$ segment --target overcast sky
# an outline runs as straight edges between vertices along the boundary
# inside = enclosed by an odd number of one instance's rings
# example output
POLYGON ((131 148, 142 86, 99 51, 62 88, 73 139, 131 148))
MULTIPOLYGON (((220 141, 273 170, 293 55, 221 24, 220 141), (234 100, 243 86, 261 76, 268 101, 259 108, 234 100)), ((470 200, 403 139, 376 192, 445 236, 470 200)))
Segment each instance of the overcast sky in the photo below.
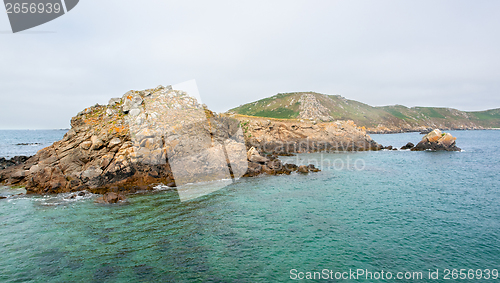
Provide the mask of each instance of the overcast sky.
POLYGON ((254 1, 167 1, 81 0, 77 6, 67 14, 48 23, 21 33, 12 34, 6 12, 0 12, 0 129, 68 128, 71 117, 84 108, 98 103, 105 104, 112 97, 120 97, 130 89, 144 89, 196 79, 202 100, 212 109, 219 112, 281 92, 310 91, 340 95, 372 105, 440 106, 468 110, 482 110, 500 107, 500 1, 397 1, 332 1, 254 1))

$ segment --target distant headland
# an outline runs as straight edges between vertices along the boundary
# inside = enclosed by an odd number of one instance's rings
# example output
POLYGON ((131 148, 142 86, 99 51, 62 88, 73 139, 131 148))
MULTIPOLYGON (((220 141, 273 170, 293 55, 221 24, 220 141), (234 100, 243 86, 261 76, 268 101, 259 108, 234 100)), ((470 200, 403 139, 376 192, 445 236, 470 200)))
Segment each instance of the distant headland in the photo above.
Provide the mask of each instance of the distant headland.
POLYGON ((494 109, 483 111, 467 112, 449 108, 425 107, 408 107, 399 105, 375 107, 356 101, 347 99, 339 95, 329 95, 312 92, 295 92, 291 93, 282 93, 231 109, 227 113, 261 117, 318 121, 352 120, 357 126, 362 127, 369 133, 427 132, 431 131, 436 128, 447 130, 485 129, 500 128, 500 109, 494 109))

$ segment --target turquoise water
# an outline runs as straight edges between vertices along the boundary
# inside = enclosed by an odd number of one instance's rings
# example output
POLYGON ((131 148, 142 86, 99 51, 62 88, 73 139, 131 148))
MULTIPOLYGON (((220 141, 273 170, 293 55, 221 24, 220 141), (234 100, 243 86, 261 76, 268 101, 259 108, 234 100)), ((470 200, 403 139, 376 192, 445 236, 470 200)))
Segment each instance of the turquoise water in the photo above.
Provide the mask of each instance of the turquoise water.
MULTIPOLYGON (((500 202, 499 151, 500 131, 453 131, 463 152, 426 152, 392 151, 333 154, 310 154, 287 158, 294 162, 305 163, 317 161, 323 171, 315 174, 249 178, 243 179, 221 190, 188 202, 180 202, 174 190, 131 196, 126 205, 98 205, 93 202, 94 195, 66 201, 67 195, 43 197, 24 197, 0 201, 0 282, 289 282, 292 268, 300 272, 330 270, 336 272, 363 269, 373 272, 423 272, 423 280, 343 280, 350 282, 428 281, 428 269, 439 270, 439 282, 449 282, 442 279, 444 269, 500 269, 500 202)), ((415 143, 423 137, 415 133, 371 136, 384 145, 402 146, 409 141, 415 143)))

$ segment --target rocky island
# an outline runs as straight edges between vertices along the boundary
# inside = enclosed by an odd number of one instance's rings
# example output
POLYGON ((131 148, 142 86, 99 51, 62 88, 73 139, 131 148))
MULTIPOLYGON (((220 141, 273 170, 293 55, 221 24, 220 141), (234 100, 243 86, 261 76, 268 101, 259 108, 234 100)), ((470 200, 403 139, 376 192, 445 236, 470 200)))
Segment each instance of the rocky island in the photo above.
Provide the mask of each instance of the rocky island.
POLYGON ((96 105, 85 109, 71 119, 71 128, 63 138, 29 158, 17 158, 12 161, 4 160, 0 174, 0 182, 10 186, 25 186, 28 194, 47 194, 87 190, 93 193, 114 193, 103 198, 113 202, 121 199, 121 194, 151 189, 158 185, 164 185, 172 187, 194 182, 255 176, 261 174, 289 174, 294 171, 305 173, 320 171, 312 165, 282 164, 277 156, 303 152, 377 150, 383 147, 370 138, 363 129, 358 127, 351 121, 316 122, 310 121, 272 119, 227 114, 217 115, 185 92, 167 87, 160 86, 153 89, 126 92, 121 98, 112 98, 107 105, 96 105))

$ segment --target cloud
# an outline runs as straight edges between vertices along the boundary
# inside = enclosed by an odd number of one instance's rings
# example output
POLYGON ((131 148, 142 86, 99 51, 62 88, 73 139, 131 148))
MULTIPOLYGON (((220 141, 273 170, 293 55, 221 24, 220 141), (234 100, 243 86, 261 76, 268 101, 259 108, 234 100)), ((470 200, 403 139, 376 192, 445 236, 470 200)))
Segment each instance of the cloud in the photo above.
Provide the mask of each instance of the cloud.
POLYGON ((221 111, 280 92, 310 90, 343 96, 373 105, 401 104, 409 106, 444 106, 467 110, 480 110, 499 107, 500 41, 495 35, 500 26, 500 20, 495 13, 500 5, 495 2, 445 1, 221 1, 82 1, 67 15, 24 33, 10 34, 6 13, 0 16, 0 73, 0 98, 3 108, 0 114, 0 128, 69 128, 69 119, 84 108, 97 103, 105 104, 112 97, 118 97, 130 89, 143 89, 195 79, 204 103, 216 111, 221 111))

